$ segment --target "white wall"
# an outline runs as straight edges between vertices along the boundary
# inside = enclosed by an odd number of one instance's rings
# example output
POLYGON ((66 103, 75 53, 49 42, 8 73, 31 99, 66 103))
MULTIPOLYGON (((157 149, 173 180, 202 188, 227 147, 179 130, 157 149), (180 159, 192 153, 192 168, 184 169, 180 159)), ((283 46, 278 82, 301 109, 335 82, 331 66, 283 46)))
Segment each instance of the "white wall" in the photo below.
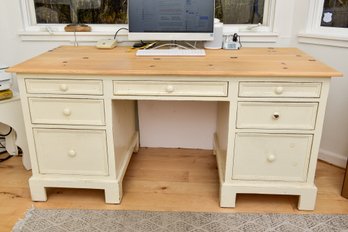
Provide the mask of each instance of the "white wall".
MULTIPOLYGON (((211 148, 211 143, 212 133, 215 129, 215 116, 213 111, 216 107, 216 103, 208 102, 202 103, 188 102, 184 104, 165 104, 161 102, 140 102, 139 107, 141 115, 140 122, 144 124, 153 125, 153 127, 142 127, 141 144, 145 146, 186 147, 211 148), (179 120, 175 120, 176 117, 185 117, 186 122, 190 125, 180 123, 179 120), (166 115, 171 115, 172 118, 162 117, 166 115), (200 123, 197 123, 197 118, 201 119, 200 123), (182 135, 182 127, 186 130, 182 135), (157 123, 160 117, 161 123, 157 123), (175 117, 171 114, 175 112, 175 117), (171 136, 176 136, 175 140, 171 136), (154 116, 154 110, 157 112, 154 116)), ((348 76, 348 66, 346 66, 346 61, 348 57, 348 49, 324 46, 301 44, 297 43, 297 33, 304 30, 308 14, 308 1, 298 0, 290 0, 284 1, 278 0, 274 24, 275 30, 279 35, 277 43, 271 43, 249 44, 249 46, 275 46, 273 47, 293 46, 298 47, 318 59, 334 67, 348 76)), ((321 147, 322 154, 326 157, 335 157, 335 162, 342 164, 348 156, 348 119, 348 105, 346 102, 348 95, 348 79, 344 78, 337 78, 332 81, 332 85, 327 107, 327 111, 321 147)), ((6 1, 6 7, 0 7, 0 63, 12 65, 60 45, 72 45, 72 43, 66 42, 35 42, 21 41, 18 32, 22 27, 19 1, 6 1)))
POLYGON ((298 44, 301 49, 317 58, 319 60, 333 67, 343 73, 345 77, 335 78, 332 79, 330 89, 325 118, 319 157, 328 162, 343 167, 345 167, 348 154, 348 83, 348 68, 347 64, 348 58, 348 49, 344 48, 331 47, 314 45, 310 45, 298 44))
POLYGON ((181 101, 142 101, 138 103, 139 116, 140 138, 142 146, 153 147, 176 147, 212 149, 213 135, 216 130, 215 124, 216 120, 217 104, 214 102, 203 102, 181 101))
POLYGON ((293 26, 293 45, 299 48, 321 61, 343 73, 344 77, 333 78, 331 82, 330 91, 327 106, 321 144, 319 157, 326 161, 342 167, 345 167, 348 155, 348 77, 348 48, 298 43, 297 40, 296 34, 300 32, 304 32, 306 27, 309 5, 309 1, 297 0, 295 2, 295 14, 293 26))

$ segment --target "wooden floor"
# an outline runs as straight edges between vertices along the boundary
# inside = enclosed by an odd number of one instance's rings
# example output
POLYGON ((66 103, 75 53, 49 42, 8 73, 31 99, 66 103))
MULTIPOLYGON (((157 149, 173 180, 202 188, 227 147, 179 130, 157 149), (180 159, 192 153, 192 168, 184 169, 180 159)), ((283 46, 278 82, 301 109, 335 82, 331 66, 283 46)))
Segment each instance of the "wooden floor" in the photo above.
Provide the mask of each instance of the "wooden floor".
POLYGON ((286 213, 311 213, 348 214, 348 200, 340 196, 344 173, 344 170, 322 162, 318 163, 316 182, 319 190, 318 194, 316 210, 311 212, 297 211, 297 196, 252 195, 242 194, 237 196, 236 209, 224 209, 219 207, 218 190, 218 178, 215 158, 210 151, 202 150, 178 149, 141 149, 138 154, 134 154, 124 180, 124 196, 121 205, 108 205, 104 203, 104 193, 100 190, 58 189, 48 189, 48 202, 40 203, 31 201, 27 182, 32 172, 24 170, 19 157, 14 157, 0 164, 0 231, 10 231, 15 222, 22 217, 26 211, 33 206, 40 208, 80 208, 120 210, 118 209, 169 211, 198 211, 231 212, 263 212, 286 213))

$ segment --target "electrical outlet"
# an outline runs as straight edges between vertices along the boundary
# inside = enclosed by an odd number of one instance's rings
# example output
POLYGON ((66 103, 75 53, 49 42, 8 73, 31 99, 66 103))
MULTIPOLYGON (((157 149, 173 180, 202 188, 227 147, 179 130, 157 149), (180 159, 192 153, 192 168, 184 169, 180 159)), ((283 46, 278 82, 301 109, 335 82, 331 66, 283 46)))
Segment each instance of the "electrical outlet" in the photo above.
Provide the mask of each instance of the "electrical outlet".
POLYGON ((239 42, 235 42, 231 41, 233 42, 224 43, 223 48, 224 49, 229 49, 236 50, 240 49, 240 45, 239 42))

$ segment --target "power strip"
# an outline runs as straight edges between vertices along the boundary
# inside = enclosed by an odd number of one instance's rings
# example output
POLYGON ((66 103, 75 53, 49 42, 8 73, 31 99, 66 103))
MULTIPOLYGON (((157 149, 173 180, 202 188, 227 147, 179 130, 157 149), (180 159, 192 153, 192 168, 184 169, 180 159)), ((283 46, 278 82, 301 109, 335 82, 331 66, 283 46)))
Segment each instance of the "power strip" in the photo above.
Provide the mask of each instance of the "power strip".
POLYGON ((232 34, 234 35, 229 35, 224 39, 223 48, 224 49, 226 49, 237 50, 241 48, 240 36, 236 33, 232 34))
POLYGON ((100 49, 112 49, 116 47, 117 45, 117 41, 114 39, 104 39, 106 40, 101 40, 97 42, 96 47, 100 49))

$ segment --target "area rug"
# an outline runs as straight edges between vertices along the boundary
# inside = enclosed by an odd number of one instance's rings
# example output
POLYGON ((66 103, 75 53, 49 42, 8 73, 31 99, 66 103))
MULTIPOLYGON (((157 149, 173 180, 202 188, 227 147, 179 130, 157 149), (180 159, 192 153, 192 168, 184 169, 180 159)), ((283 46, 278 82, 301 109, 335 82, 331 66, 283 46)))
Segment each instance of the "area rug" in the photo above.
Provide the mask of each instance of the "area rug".
POLYGON ((71 231, 76 232, 117 232, 121 231, 128 232, 223 232, 264 232, 307 232, 311 231, 320 232, 325 232, 348 231, 348 215, 297 214, 267 214, 245 213, 213 213, 207 212, 203 213, 189 212, 163 212, 141 211, 122 211, 100 210, 51 209, 41 209, 33 208, 26 213, 25 217, 16 224, 13 229, 14 232, 40 232, 44 231, 51 232, 71 231))

